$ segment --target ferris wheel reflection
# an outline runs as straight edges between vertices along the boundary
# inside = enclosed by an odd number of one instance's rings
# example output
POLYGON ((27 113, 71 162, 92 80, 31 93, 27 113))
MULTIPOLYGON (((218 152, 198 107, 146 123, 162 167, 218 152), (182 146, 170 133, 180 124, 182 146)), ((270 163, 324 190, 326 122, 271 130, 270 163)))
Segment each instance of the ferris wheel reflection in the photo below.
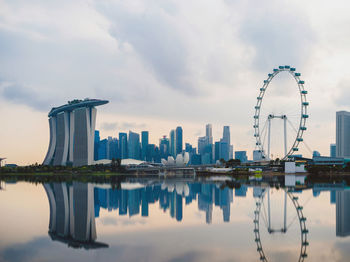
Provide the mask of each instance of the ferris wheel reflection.
POLYGON ((300 205, 298 201, 298 197, 293 195, 293 193, 287 189, 284 190, 283 225, 281 228, 274 228, 271 223, 271 210, 270 187, 262 190, 256 202, 256 208, 254 212, 254 228, 255 242, 257 246, 257 251, 259 254, 260 261, 269 261, 263 249, 260 231, 260 222, 264 220, 267 231, 269 234, 273 234, 277 233, 286 234, 289 228, 294 221, 294 220, 287 226, 287 203, 288 199, 292 202, 294 207, 296 211, 296 217, 298 218, 300 227, 300 240, 301 240, 299 257, 297 261, 302 262, 307 256, 306 250, 309 243, 307 239, 307 236, 309 232, 306 226, 306 218, 303 213, 303 206, 300 205), (265 209, 266 207, 265 202, 267 202, 267 212, 265 209))

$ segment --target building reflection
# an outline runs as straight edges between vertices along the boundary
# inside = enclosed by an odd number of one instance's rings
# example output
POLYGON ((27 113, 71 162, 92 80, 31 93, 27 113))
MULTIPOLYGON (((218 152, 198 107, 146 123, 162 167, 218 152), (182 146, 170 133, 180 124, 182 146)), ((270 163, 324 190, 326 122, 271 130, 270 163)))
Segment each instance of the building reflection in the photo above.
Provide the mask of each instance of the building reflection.
POLYGON ((94 187, 94 204, 95 216, 98 217, 101 209, 107 209, 108 211, 117 210, 120 215, 128 215, 131 217, 140 214, 144 217, 149 216, 149 205, 159 202, 159 207, 165 212, 169 212, 170 217, 182 222, 183 216, 183 211, 184 205, 188 205, 198 199, 198 209, 205 212, 206 216, 206 221, 209 225, 212 221, 213 205, 220 207, 223 214, 223 221, 230 222, 230 205, 233 201, 233 190, 229 188, 220 189, 214 184, 190 183, 181 183, 177 182, 172 184, 168 183, 159 184, 133 189, 118 189, 94 187))
POLYGON ((94 192, 92 184, 73 182, 73 184, 61 183, 57 183, 43 184, 48 197, 50 209, 49 234, 52 240, 59 241, 68 244, 69 247, 91 249, 104 247, 108 247, 107 244, 96 242, 96 231, 94 209, 94 192))
POLYGON ((322 192, 329 192, 330 196, 330 204, 336 204, 336 237, 346 237, 350 235, 350 191, 345 184, 316 184, 312 189, 314 197, 318 197, 322 192))
POLYGON ((343 237, 349 236, 350 234, 350 190, 342 190, 336 192, 336 236, 343 237))
MULTIPOLYGON (((138 183, 122 183, 118 189, 114 189, 109 185, 100 185, 76 182, 70 183, 54 183, 44 184, 50 207, 49 235, 53 240, 62 242, 71 247, 90 249, 108 247, 107 244, 96 242, 97 236, 95 219, 100 216, 101 209, 117 212, 121 216, 133 217, 137 214, 147 218, 150 214, 150 205, 157 205, 174 220, 183 221, 183 210, 185 206, 196 204, 199 210, 205 213, 205 220, 209 225, 213 221, 213 210, 218 207, 222 214, 222 221, 230 222, 231 206, 234 197, 245 198, 247 194, 249 185, 242 185, 238 188, 234 189, 213 183, 171 181, 157 182, 147 181, 154 184, 143 185, 138 183)), ((339 185, 315 185, 312 189, 314 197, 318 197, 320 193, 326 191, 330 193, 330 202, 336 204, 336 236, 343 237, 350 235, 350 191, 339 185)), ((254 198, 260 198, 264 189, 259 186, 252 186, 252 193, 254 198)), ((294 193, 299 193, 295 188, 294 193)))

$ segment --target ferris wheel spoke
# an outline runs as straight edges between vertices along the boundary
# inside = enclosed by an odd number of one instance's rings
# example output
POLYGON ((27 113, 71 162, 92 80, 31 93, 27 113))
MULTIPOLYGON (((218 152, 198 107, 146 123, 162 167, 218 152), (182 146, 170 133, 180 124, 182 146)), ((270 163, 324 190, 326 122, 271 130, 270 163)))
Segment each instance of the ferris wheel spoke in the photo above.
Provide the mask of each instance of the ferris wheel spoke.
POLYGON ((305 141, 303 141, 303 145, 305 145, 305 146, 310 153, 312 153, 312 151, 310 147, 309 147, 305 141))
POLYGON ((293 218, 291 222, 287 225, 286 230, 288 230, 296 220, 298 218, 298 214, 296 214, 293 218))

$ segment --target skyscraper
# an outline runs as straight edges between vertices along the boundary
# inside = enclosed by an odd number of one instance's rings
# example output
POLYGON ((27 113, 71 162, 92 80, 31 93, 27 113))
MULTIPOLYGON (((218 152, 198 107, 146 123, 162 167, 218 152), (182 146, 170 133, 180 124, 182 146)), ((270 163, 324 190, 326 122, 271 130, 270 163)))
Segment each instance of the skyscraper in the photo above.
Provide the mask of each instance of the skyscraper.
POLYGON ((108 139, 108 158, 106 158, 111 160, 113 159, 117 159, 118 153, 118 140, 115 138, 113 138, 109 136, 108 139))
POLYGON ((214 157, 215 162, 221 159, 220 154, 220 142, 215 142, 215 159, 214 157))
POLYGON ((193 148, 191 144, 187 143, 185 143, 185 152, 187 152, 191 154, 192 153, 197 153, 195 152, 195 148, 193 148))
POLYGON ((142 131, 141 134, 141 158, 142 160, 146 160, 147 147, 149 143, 149 132, 147 131, 142 131))
POLYGON ((43 165, 65 165, 70 162, 73 166, 93 165, 94 155, 94 141, 96 117, 96 106, 102 105, 108 103, 108 100, 88 99, 83 100, 73 100, 62 106, 52 108, 48 115, 49 119, 50 133, 50 141, 48 150, 43 165))
POLYGON ((100 141, 98 147, 98 155, 97 160, 105 159, 109 159, 109 153, 108 144, 108 140, 106 139, 104 139, 100 141))
POLYGON ((233 145, 229 145, 229 159, 233 159, 233 145))
POLYGON ((206 127, 206 137, 208 138, 208 142, 209 144, 213 144, 212 128, 212 124, 207 124, 206 127))
POLYGON ((175 134, 176 153, 176 155, 182 153, 183 149, 183 132, 182 127, 178 126, 176 129, 175 134))
POLYGON ((131 131, 129 131, 128 149, 128 158, 135 159, 140 159, 140 138, 139 134, 135 133, 131 131))
POLYGON ((170 152, 171 156, 175 157, 174 158, 176 157, 176 153, 175 138, 175 130, 171 130, 170 133, 170 152))
POLYGON ((165 136, 162 137, 164 138, 160 139, 159 143, 160 157, 166 159, 169 155, 169 139, 165 136))
POLYGON ((209 142, 209 136, 205 136, 203 137, 199 137, 198 140, 198 152, 201 156, 201 160, 202 164, 211 164, 213 160, 212 153, 213 146, 209 142))
POLYGON ((336 144, 330 144, 330 157, 336 157, 336 144))
POLYGON ((230 138, 230 127, 228 126, 224 126, 223 129, 223 137, 220 141, 220 150, 219 155, 220 153, 220 157, 219 159, 223 158, 225 161, 229 160, 231 154, 233 154, 233 147, 231 151, 230 138))
POLYGON ((146 159, 147 162, 154 162, 156 151, 156 146, 153 144, 148 144, 147 148, 146 159))
POLYGON ((128 158, 128 153, 127 151, 128 147, 127 138, 127 134, 125 133, 119 133, 119 157, 120 159, 124 159, 128 158))
POLYGON ((238 159, 242 162, 240 163, 244 163, 247 162, 247 158, 246 151, 236 151, 235 154, 235 159, 238 159))
POLYGON ((95 130, 94 145, 94 160, 98 160, 98 149, 100 141, 100 134, 98 130, 95 130))
POLYGON ((226 142, 229 146, 230 144, 230 127, 228 126, 224 126, 223 129, 223 142, 226 142))
POLYGON ((336 156, 339 157, 350 158, 350 112, 343 111, 339 111, 337 112, 336 113, 336 156))
POLYGON ((209 141, 207 136, 203 136, 205 137, 199 137, 198 140, 198 153, 202 155, 203 155, 205 150, 207 146, 208 144, 209 146, 209 141))
POLYGON ((229 146, 226 141, 225 143, 223 139, 220 140, 219 154, 220 158, 218 159, 224 159, 226 161, 230 160, 229 159, 229 146))

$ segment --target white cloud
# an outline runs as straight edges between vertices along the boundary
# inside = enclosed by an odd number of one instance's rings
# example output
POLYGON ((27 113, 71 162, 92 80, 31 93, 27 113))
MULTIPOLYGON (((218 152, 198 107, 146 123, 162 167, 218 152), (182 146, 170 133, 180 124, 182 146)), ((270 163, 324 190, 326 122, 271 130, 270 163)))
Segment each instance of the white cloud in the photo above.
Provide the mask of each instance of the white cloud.
MULTIPOLYGON (((232 141, 253 150, 254 139, 246 133, 252 128, 252 117, 257 93, 266 74, 281 63, 295 66, 302 71, 309 92, 311 116, 309 132, 313 132, 317 122, 333 124, 333 113, 346 99, 337 98, 336 93, 346 97, 346 85, 337 85, 347 74, 347 64, 350 57, 348 30, 350 21, 347 14, 348 2, 336 1, 328 3, 297 1, 293 2, 269 0, 264 2, 248 1, 173 1, 169 0, 131 1, 92 0, 84 1, 10 1, 0 0, 0 77, 3 82, 15 83, 12 90, 1 87, 2 100, 6 103, 17 103, 41 110, 49 106, 56 106, 74 98, 96 97, 110 100, 110 104, 98 110, 109 115, 124 115, 123 122, 136 123, 141 119, 149 119, 149 123, 143 121, 152 134, 160 129, 162 133, 179 124, 191 124, 185 137, 194 144, 196 140, 195 134, 207 122, 213 123, 221 133, 222 125, 232 125, 232 141), (335 14, 334 5, 340 11, 335 14)), ((328 145, 333 139, 333 128, 317 130, 323 138, 322 146, 310 136, 308 144, 320 146, 321 153, 328 151, 328 145)), ((283 97, 282 86, 277 95, 283 97)), ((109 119, 100 122, 116 122, 109 119)))

